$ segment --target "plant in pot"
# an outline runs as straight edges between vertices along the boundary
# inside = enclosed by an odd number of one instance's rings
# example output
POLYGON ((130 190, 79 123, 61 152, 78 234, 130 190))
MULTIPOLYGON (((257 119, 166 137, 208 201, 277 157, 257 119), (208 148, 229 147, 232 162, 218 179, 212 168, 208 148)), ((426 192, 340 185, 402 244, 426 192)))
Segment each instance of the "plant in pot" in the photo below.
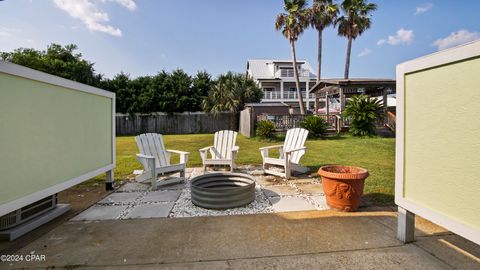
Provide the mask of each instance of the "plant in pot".
POLYGON ((378 99, 374 98, 370 98, 366 95, 355 95, 348 101, 342 116, 351 118, 351 123, 349 129, 350 133, 355 136, 367 136, 375 134, 375 122, 383 117, 382 112, 382 107, 381 103, 378 99))
POLYGON ((318 172, 322 179, 322 186, 326 196, 327 204, 331 207, 343 211, 349 212, 357 210, 360 204, 360 199, 363 193, 365 180, 369 175, 367 170, 359 167, 336 165, 328 165, 320 168, 318 172))

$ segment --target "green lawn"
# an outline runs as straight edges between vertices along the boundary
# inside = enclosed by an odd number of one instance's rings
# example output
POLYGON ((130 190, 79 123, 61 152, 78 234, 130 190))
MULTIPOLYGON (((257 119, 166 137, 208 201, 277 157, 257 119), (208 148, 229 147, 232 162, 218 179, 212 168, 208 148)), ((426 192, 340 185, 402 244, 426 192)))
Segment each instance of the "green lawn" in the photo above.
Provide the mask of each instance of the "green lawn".
MULTIPOLYGON (((308 150, 300 162, 311 168, 312 172, 316 172, 320 166, 327 164, 336 164, 360 166, 369 170, 370 174, 366 181, 365 194, 373 199, 375 203, 384 205, 393 203, 394 188, 395 152, 395 139, 375 137, 369 138, 358 138, 345 135, 334 138, 314 140, 308 140, 306 144, 308 150)), ((165 144, 167 148, 190 152, 188 166, 201 166, 201 161, 198 149, 213 144, 213 134, 194 134, 192 135, 164 135, 165 144)), ((117 137, 117 165, 115 171, 115 179, 121 179, 131 174, 134 169, 141 169, 141 165, 136 160, 135 155, 138 151, 133 137, 117 137)), ((240 148, 239 154, 237 158, 237 164, 261 164, 261 157, 258 148, 263 146, 281 144, 283 140, 275 142, 266 142, 253 138, 248 138, 238 135, 237 144, 240 148)))

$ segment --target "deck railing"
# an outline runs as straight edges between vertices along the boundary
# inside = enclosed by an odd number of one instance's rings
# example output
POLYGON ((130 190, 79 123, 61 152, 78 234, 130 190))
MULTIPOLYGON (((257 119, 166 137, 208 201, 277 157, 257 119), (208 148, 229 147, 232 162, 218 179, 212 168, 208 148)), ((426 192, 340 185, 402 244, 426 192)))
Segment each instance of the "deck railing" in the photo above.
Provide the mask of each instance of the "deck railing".
MULTIPOLYGON (((264 114, 257 117, 257 121, 267 120, 273 122, 277 131, 285 131, 289 129, 294 128, 300 127, 300 123, 305 117, 305 115, 268 115, 264 114)), ((342 124, 341 117, 337 115, 315 115, 324 119, 330 125, 329 129, 339 133, 341 130, 342 124)))
MULTIPOLYGON (((278 99, 282 99, 281 92, 282 91, 264 91, 263 99, 272 100, 278 99)), ((296 91, 284 91, 284 95, 283 99, 287 99, 296 100, 298 99, 298 96, 296 91)), ((304 90, 302 93, 302 96, 305 100, 306 98, 306 93, 304 90)), ((312 99, 316 98, 315 97, 314 94, 309 94, 309 98, 312 99)))

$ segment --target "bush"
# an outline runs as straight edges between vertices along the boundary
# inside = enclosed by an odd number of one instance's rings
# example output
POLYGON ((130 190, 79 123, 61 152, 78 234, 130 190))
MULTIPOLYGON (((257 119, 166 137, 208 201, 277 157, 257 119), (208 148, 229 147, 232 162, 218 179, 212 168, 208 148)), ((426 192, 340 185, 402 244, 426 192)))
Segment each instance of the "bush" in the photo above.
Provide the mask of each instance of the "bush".
POLYGON ((257 121, 256 136, 258 136, 265 139, 270 139, 274 137, 275 135, 275 126, 273 122, 267 120, 257 121))
POLYGON ((348 102, 343 113, 343 116, 352 118, 352 121, 348 131, 355 136, 360 136, 375 135, 375 122, 382 117, 382 106, 379 100, 374 98, 372 99, 365 95, 358 95, 352 97, 348 102))
POLYGON ((326 121, 324 118, 319 117, 310 115, 311 116, 306 116, 300 123, 300 127, 301 127, 309 131, 309 135, 317 138, 325 135, 327 131, 327 130, 330 126, 326 121))

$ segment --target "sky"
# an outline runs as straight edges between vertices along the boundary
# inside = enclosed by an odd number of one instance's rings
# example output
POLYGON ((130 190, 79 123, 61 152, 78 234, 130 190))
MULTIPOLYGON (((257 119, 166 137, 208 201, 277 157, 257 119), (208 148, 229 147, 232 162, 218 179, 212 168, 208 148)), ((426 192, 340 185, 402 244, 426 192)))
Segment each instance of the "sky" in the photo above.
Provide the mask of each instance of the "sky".
MULTIPOLYGON (((45 50, 49 43, 76 44, 85 59, 95 63, 94 70, 110 78, 122 71, 132 76, 153 75, 162 70, 169 71, 180 68, 191 74, 204 70, 215 76, 230 71, 245 73, 248 59, 262 58, 291 59, 290 43, 274 28, 275 17, 283 10, 283 1, 278 0, 75 0, 0 0, 0 51, 11 51, 20 47, 45 50)), ((395 78, 395 68, 397 64, 428 54, 480 38, 480 0, 436 0, 428 1, 405 0, 401 1, 377 0, 372 2, 378 4, 378 10, 372 14, 372 27, 353 42, 350 77, 395 78)), ((347 43, 346 38, 338 36, 335 29, 329 27, 324 34, 322 78, 338 78, 343 76, 347 43)), ((307 60, 316 67, 317 47, 317 32, 309 28, 299 39, 297 45, 297 58, 307 60)))

